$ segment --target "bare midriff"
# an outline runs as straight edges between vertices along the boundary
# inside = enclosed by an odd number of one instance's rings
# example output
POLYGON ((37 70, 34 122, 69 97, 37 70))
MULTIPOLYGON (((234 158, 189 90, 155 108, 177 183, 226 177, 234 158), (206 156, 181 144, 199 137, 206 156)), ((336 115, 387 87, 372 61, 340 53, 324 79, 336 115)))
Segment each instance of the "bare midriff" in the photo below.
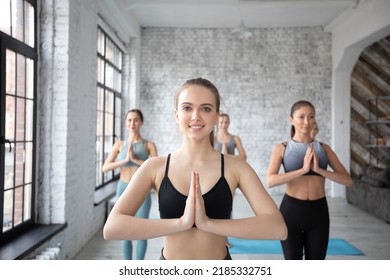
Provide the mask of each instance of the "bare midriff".
POLYGON ((226 256, 227 252, 226 245, 226 237, 213 234, 202 231, 196 228, 192 228, 184 232, 164 237, 164 247, 163 252, 164 258, 168 260, 173 259, 180 260, 178 259, 187 260, 207 260, 211 259, 218 260, 223 260, 226 256))
POLYGON ((130 182, 131 179, 136 171, 139 167, 137 166, 126 166, 121 168, 120 176, 120 180, 127 183, 130 182))
POLYGON ((292 197, 303 200, 316 200, 325 197, 325 178, 321 176, 315 175, 309 175, 305 176, 302 176, 291 181, 286 184, 286 194, 292 197))

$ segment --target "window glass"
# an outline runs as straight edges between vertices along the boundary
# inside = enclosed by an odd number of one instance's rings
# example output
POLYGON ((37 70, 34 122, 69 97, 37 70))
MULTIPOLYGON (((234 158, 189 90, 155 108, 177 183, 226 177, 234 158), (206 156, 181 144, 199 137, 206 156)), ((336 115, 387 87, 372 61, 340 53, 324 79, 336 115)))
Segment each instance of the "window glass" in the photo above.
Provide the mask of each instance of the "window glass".
POLYGON ((113 180, 115 176, 119 174, 119 169, 109 172, 103 174, 101 167, 111 151, 112 147, 116 140, 121 139, 121 112, 122 98, 121 94, 122 76, 122 53, 118 46, 113 41, 101 28, 98 28, 97 35, 97 111, 96 134, 96 184, 97 188, 113 180))

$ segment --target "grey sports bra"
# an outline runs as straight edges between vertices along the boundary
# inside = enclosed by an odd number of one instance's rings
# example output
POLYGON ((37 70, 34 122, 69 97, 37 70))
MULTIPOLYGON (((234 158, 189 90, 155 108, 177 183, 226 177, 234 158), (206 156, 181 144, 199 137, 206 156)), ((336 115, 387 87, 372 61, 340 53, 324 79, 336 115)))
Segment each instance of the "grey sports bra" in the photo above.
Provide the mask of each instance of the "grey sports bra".
MULTIPOLYGON (((328 158, 326 152, 323 147, 321 143, 315 140, 309 143, 297 142, 291 139, 287 142, 284 142, 285 150, 283 156, 282 164, 284 168, 285 172, 293 171, 302 168, 305 154, 310 144, 312 144, 315 152, 318 158, 320 168, 327 169, 328 163, 328 158)), ((309 172, 303 175, 315 175, 322 176, 317 173, 311 170, 309 172)))
MULTIPOLYGON (((234 140, 234 136, 232 135, 229 141, 226 145, 227 150, 228 154, 230 154, 234 155, 236 146, 234 140)), ((221 152, 222 150, 222 143, 218 141, 215 139, 214 143, 214 147, 217 151, 221 152)))

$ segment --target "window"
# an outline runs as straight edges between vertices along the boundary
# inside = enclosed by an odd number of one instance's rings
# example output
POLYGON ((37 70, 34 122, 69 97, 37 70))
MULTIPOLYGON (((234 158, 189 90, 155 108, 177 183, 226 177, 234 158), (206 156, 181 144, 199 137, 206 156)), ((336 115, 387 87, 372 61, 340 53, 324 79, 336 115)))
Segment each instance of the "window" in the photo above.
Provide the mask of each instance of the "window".
POLYGON ((35 167, 34 163, 36 151, 35 135, 36 127, 36 68, 37 60, 36 37, 36 1, 28 0, 1 0, 0 5, 0 110, 0 219, 2 225, 0 233, 0 243, 29 227, 34 223, 35 194, 35 167))
POLYGON ((114 180, 119 174, 119 170, 115 170, 111 172, 102 173, 101 167, 110 152, 115 141, 121 138, 121 108, 122 98, 121 94, 122 88, 122 58, 123 54, 120 49, 101 28, 98 28, 97 53, 97 116, 96 139, 96 180, 98 188, 114 180))

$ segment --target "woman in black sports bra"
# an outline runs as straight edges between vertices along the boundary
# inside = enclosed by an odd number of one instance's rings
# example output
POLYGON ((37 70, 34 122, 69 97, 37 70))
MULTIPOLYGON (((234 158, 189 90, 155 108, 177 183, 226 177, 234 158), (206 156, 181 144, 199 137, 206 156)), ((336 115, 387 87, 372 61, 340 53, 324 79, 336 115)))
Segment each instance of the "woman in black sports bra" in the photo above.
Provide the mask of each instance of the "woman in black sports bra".
POLYGON ((299 101, 292 105, 290 117, 291 127, 291 140, 276 145, 272 153, 267 173, 267 184, 269 188, 285 184, 285 194, 281 203, 280 208, 288 228, 288 238, 281 242, 285 259, 303 259, 303 255, 308 259, 325 259, 329 237, 329 213, 325 193, 325 178, 347 186, 353 185, 351 177, 330 147, 315 140, 316 131, 312 131, 317 128, 314 105, 307 101, 299 101), (286 172, 278 174, 282 164, 286 172), (328 164, 332 170, 327 170, 328 164))
POLYGON ((231 157, 225 157, 213 148, 213 128, 218 122, 220 98, 217 88, 207 79, 198 78, 186 81, 176 93, 175 119, 182 133, 182 145, 170 155, 150 158, 136 171, 128 186, 111 211, 103 230, 104 238, 108 240, 129 239, 148 239, 156 237, 163 237, 163 244, 161 259, 182 259, 186 260, 197 259, 201 260, 212 259, 220 260, 231 259, 226 243, 227 237, 251 239, 270 239, 281 240, 286 238, 287 234, 286 226, 278 208, 263 186, 255 171, 245 161, 231 157), (160 219, 144 219, 135 217, 136 212, 152 188, 158 193, 160 219), (255 214, 251 217, 231 219, 233 195, 238 185, 255 214))

